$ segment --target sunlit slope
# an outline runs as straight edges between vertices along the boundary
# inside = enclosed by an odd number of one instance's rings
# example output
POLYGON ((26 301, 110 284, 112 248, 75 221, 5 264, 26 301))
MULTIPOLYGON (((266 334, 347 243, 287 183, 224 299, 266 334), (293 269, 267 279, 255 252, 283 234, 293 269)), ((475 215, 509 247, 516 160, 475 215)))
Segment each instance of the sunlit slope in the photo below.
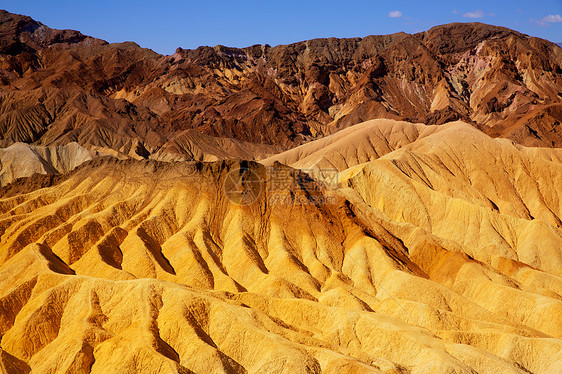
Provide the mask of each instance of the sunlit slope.
POLYGON ((0 186, 4 186, 18 178, 31 176, 35 173, 44 174, 51 174, 67 172, 84 162, 96 157, 97 153, 89 151, 85 149, 76 143, 71 143, 64 146, 56 147, 50 147, 34 146, 23 143, 15 143, 6 148, 0 148, 0 186))
MULTIPOLYGON (((392 154, 347 171, 343 181, 353 188, 320 192, 335 199, 332 204, 288 204, 291 196, 307 196, 314 184, 295 184, 282 191, 272 191, 264 182, 259 200, 249 206, 238 206, 227 200, 222 184, 230 172, 255 173, 264 179, 269 171, 259 164, 242 162, 176 163, 100 160, 84 164, 72 173, 45 182, 47 188, 37 189, 40 180, 23 181, 2 190, 0 229, 0 300, 2 364, 12 372, 38 371, 113 372, 127 371, 176 372, 274 372, 446 372, 557 372, 560 366, 562 286, 556 266, 558 228, 546 222, 515 216, 518 211, 502 214, 480 202, 476 187, 455 188, 467 196, 454 199, 393 168, 392 154), (466 204, 466 220, 493 217, 514 232, 524 225, 538 225, 550 231, 552 238, 530 239, 553 254, 550 261, 537 263, 516 256, 520 248, 509 249, 491 236, 487 246, 472 244, 466 230, 475 230, 481 242, 486 241, 484 227, 475 229, 439 213, 449 200, 466 204), (431 199, 423 204, 396 194, 417 185, 431 199), (401 223, 422 207, 432 219, 430 226, 423 220, 401 223), (288 197, 284 204, 271 205, 272 192, 288 197), (401 208, 404 219, 396 218, 401 208)), ((302 173, 290 178, 303 181, 302 173)))
POLYGON ((363 164, 347 169, 342 175, 343 183, 352 188, 367 204, 383 213, 395 222, 407 222, 443 238, 453 240, 462 245, 468 254, 488 263, 495 256, 499 255, 517 260, 559 276, 562 268, 562 254, 560 250, 562 202, 559 195, 562 190, 562 167, 559 150, 529 150, 505 140, 494 140, 465 124, 459 122, 446 125, 437 133, 408 145, 373 162, 363 164))
POLYGON ((276 161, 296 168, 305 169, 321 168, 328 169, 334 168, 341 171, 358 164, 374 160, 386 154, 413 142, 420 138, 423 138, 441 130, 440 126, 429 126, 387 119, 377 119, 364 122, 347 128, 327 137, 302 145, 264 159, 261 162, 267 165, 272 164, 276 161))

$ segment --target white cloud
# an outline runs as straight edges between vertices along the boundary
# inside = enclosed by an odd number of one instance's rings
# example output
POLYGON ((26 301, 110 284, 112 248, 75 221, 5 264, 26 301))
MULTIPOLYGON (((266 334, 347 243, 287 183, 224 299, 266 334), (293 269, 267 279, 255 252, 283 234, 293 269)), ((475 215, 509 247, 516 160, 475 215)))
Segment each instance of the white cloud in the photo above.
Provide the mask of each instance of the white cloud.
POLYGON ((541 22, 546 23, 562 23, 562 16, 559 14, 555 14, 557 15, 549 15, 541 19, 541 22))
POLYGON ((485 16, 484 12, 481 10, 476 10, 472 12, 463 13, 463 17, 467 18, 476 19, 484 18, 485 16))
POLYGON ((393 11, 391 11, 388 15, 388 17, 393 18, 398 18, 402 17, 402 12, 397 10, 393 11))

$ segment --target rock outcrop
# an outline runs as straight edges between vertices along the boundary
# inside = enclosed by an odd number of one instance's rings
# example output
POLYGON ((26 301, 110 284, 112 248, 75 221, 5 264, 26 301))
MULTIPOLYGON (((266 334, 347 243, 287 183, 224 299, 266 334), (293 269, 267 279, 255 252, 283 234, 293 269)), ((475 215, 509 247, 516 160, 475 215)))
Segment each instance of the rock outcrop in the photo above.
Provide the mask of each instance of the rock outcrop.
POLYGON ((442 25, 414 35, 403 33, 347 39, 318 39, 274 47, 259 45, 240 49, 221 46, 185 50, 180 48, 171 56, 163 56, 132 43, 111 44, 71 31, 52 30, 29 18, 2 12, 0 19, 1 34, 0 65, 0 145, 5 147, 17 141, 44 145, 62 145, 75 141, 86 148, 105 147, 126 154, 150 155, 159 152, 163 145, 191 129, 212 136, 256 143, 292 147, 370 119, 385 118, 432 124, 440 124, 461 119, 496 137, 505 137, 527 146, 556 147, 562 145, 561 119, 562 50, 553 43, 503 28, 476 23, 442 25))

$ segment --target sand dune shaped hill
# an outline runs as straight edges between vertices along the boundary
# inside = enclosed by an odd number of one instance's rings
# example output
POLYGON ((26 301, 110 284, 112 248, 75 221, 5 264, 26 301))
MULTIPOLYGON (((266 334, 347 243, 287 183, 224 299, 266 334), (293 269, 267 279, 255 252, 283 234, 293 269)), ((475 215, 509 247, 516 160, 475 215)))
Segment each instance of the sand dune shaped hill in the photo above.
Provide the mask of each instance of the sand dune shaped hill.
POLYGON ((336 169, 342 171, 352 166, 373 160, 424 137, 428 136, 440 130, 443 126, 427 126, 423 124, 416 124, 388 119, 375 119, 352 126, 327 137, 296 147, 261 160, 263 164, 270 165, 277 161, 290 166, 301 169, 316 168, 336 169))
POLYGON ((381 121, 362 124, 307 146, 278 155, 279 160, 306 168, 315 157, 341 169, 339 190, 328 189, 288 166, 241 161, 191 162, 159 162, 152 160, 97 159, 83 163, 75 170, 41 182, 35 177, 21 180, 0 190, 0 359, 4 372, 187 372, 424 373, 558 373, 562 365, 562 241, 560 191, 562 164, 558 150, 524 148, 505 140, 493 139, 466 124, 456 122, 437 127, 381 121), (245 178, 253 172, 262 179, 261 193, 254 203, 242 206, 232 203, 223 189, 230 172, 245 178), (276 167, 293 180, 282 189, 271 190, 265 177, 276 167), (302 203, 313 193, 335 198, 328 203, 302 203), (270 199, 275 193, 286 197, 283 204, 270 199), (357 144, 357 154, 347 153, 350 144, 357 144))
POLYGON ((44 174, 51 174, 64 173, 70 171, 82 163, 91 160, 97 156, 98 152, 92 152, 85 149, 76 143, 70 143, 64 146, 56 147, 50 147, 34 146, 24 143, 15 143, 6 148, 0 148, 0 186, 4 186, 18 178, 29 177, 35 173, 44 174))

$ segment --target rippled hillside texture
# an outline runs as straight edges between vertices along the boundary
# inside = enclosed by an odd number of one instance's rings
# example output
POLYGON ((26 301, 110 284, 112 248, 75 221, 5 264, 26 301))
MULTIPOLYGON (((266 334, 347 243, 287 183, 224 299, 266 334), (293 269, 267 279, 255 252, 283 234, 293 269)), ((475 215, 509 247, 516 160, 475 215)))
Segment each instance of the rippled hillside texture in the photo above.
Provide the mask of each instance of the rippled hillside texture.
POLYGON ((24 16, 0 13, 0 278, 0 373, 560 373, 562 369, 562 153, 561 144, 562 50, 554 44, 502 28, 478 24, 447 24, 416 35, 400 34, 353 39, 314 40, 286 46, 256 46, 240 50, 222 47, 179 50, 172 56, 161 56, 132 44, 111 44, 68 30, 53 30, 24 16))

